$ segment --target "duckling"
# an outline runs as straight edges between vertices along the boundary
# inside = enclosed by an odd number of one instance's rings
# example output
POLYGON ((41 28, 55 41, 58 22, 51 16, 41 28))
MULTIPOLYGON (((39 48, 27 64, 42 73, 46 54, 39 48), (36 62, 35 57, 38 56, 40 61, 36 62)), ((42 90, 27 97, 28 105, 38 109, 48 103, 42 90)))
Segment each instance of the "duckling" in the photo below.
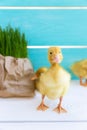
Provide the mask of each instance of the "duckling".
MULTIPOLYGON (((58 47, 50 47, 48 50, 48 59, 51 65, 50 68, 46 69, 47 70, 41 71, 44 69, 40 68, 36 73, 36 76, 35 77, 37 77, 36 83, 36 87, 38 91, 42 94, 42 99, 41 103, 37 108, 38 110, 42 110, 43 111, 47 109, 49 109, 47 108, 49 107, 44 104, 44 99, 46 95, 49 99, 54 99, 52 100, 59 98, 60 100, 58 106, 53 110, 59 113, 64 112, 68 112, 62 107, 62 103, 63 97, 67 92, 69 88, 70 82, 70 76, 71 78, 70 74, 59 65, 63 59, 63 56, 60 48, 58 47)), ((34 79, 36 78, 32 78, 34 79)))
POLYGON ((72 72, 78 77, 80 78, 80 85, 83 86, 87 86, 87 59, 83 59, 85 60, 81 60, 74 63, 71 67, 72 72), (83 84, 82 79, 86 79, 86 82, 84 83, 83 84))

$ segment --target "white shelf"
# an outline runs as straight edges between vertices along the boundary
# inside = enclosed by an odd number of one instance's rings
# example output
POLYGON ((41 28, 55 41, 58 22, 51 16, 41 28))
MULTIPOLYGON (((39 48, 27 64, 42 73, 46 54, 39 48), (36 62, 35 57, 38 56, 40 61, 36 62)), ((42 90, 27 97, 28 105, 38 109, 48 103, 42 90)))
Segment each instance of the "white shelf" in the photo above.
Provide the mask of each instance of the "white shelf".
POLYGON ((63 107, 65 107, 68 111, 68 113, 64 114, 57 114, 57 113, 52 111, 54 107, 55 108, 57 106, 58 100, 54 101, 47 98, 45 98, 45 104, 49 106, 50 108, 46 111, 45 112, 37 111, 36 108, 39 104, 41 99, 41 95, 37 92, 35 97, 31 99, 27 98, 21 98, 4 99, 0 98, 0 130, 30 130, 28 129, 35 130, 41 130, 48 129, 53 130, 55 127, 55 130, 59 130, 70 129, 70 130, 77 129, 82 130, 86 128, 87 128, 87 91, 87 87, 83 87, 79 85, 79 81, 72 81, 70 87, 69 91, 67 94, 64 98, 63 103, 63 107), (41 122, 38 122, 39 121, 41 122))
POLYGON ((20 123, 23 122, 36 121, 34 122, 41 121, 55 121, 65 121, 63 122, 70 121, 68 122, 74 121, 72 122, 79 121, 87 121, 87 87, 83 87, 79 85, 79 81, 72 81, 71 84, 70 88, 67 94, 64 98, 63 103, 63 107, 65 107, 67 109, 68 113, 63 114, 59 114, 55 112, 52 111, 54 107, 55 108, 57 106, 58 100, 50 100, 47 98, 45 98, 45 104, 49 106, 50 107, 47 111, 43 112, 41 111, 37 111, 36 108, 39 104, 41 99, 41 95, 40 94, 36 92, 36 96, 35 97, 30 99, 28 98, 21 98, 4 99, 0 98, 0 121, 3 122, 15 122, 19 121, 20 123))

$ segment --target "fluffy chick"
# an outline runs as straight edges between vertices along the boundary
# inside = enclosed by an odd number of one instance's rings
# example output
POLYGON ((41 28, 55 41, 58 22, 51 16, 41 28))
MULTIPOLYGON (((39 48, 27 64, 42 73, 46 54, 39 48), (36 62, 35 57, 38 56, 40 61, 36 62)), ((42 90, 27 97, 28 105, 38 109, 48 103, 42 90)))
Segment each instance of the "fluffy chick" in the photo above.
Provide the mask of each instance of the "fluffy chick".
POLYGON ((36 72, 36 76, 37 78, 36 83, 36 87, 38 91, 42 94, 42 101, 40 105, 39 105, 37 109, 40 110, 44 110, 48 109, 48 105, 47 107, 44 103, 44 99, 46 95, 49 99, 55 99, 59 98, 60 100, 58 106, 53 110, 59 113, 62 112, 66 112, 66 110, 62 107, 61 102, 62 104, 63 97, 67 92, 69 88, 70 84, 70 74, 58 64, 63 60, 63 56, 60 48, 58 47, 52 47, 48 49, 48 59, 51 64, 50 68, 49 68, 45 71, 44 72, 44 73, 38 75, 38 71, 39 72, 41 73, 40 69, 36 72))
POLYGON ((74 63, 71 67, 72 72, 78 77, 80 78, 80 85, 85 86, 87 86, 87 59, 83 59, 85 60, 81 60, 79 61, 74 63), (83 84, 82 79, 86 79, 86 82, 84 83, 83 84))

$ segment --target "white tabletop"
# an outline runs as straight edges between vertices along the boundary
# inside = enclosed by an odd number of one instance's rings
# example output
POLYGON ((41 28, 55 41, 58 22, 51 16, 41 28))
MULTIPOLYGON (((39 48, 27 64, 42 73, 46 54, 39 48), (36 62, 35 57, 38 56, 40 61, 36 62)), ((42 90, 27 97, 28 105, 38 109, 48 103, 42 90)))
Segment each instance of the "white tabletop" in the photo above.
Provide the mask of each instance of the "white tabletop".
POLYGON ((51 128, 54 126, 55 126, 61 129, 68 125, 68 126, 72 128, 76 126, 76 128, 79 123, 79 127, 84 126, 81 128, 87 127, 87 91, 87 87, 83 87, 79 85, 79 81, 72 81, 71 84, 70 88, 67 94, 64 98, 63 103, 63 107, 67 109, 68 113, 63 114, 59 114, 53 111, 53 109, 57 106, 58 100, 49 100, 46 96, 45 100, 45 104, 49 106, 49 108, 48 110, 44 112, 40 111, 37 111, 36 108, 39 104, 41 100, 41 96, 37 91, 35 97, 30 99, 30 98, 21 98, 4 99, 0 98, 0 130, 2 130, 6 128, 12 128, 12 130, 18 127, 18 128, 23 129, 28 128, 28 127, 32 129, 35 128, 42 128, 41 130, 47 126, 49 129, 49 127, 51 128), (62 125, 57 125, 60 124, 62 125), (50 127, 51 125, 52 127, 50 127), (74 126, 73 125, 74 123, 74 126))

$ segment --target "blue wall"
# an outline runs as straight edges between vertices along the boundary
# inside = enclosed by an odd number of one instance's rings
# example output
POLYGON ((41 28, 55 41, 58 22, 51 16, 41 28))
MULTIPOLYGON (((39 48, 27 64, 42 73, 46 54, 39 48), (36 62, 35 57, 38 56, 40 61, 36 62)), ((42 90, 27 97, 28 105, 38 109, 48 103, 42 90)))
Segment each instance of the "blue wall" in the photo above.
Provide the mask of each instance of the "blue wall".
POLYGON ((8 24, 10 24, 14 27, 19 27, 21 31, 25 32, 27 40, 28 40, 30 46, 31 45, 87 45, 87 10, 30 10, 24 11, 26 10, 0 10, 0 24, 3 28, 4 27, 8 24))
MULTIPOLYGON (((20 31, 25 33, 26 34, 26 38, 28 42, 28 45, 52 45, 71 45, 87 45, 87 10, 0 10, 0 24, 3 28, 6 27, 9 23, 13 28, 17 27, 21 30, 20 31)), ((70 71, 69 67, 75 61, 87 58, 87 49, 63 49, 64 61, 63 59, 62 66, 65 68, 69 71, 70 71)), ((39 67, 44 66, 48 66, 50 65, 47 58, 47 49, 28 49, 29 53, 28 53, 31 60, 34 66, 34 68, 36 71, 39 67)), ((71 78, 76 79, 76 78, 73 74, 71 78)))
POLYGON ((0 6, 4 5, 9 6, 7 5, 12 6, 87 6, 87 0, 47 0, 49 1, 45 0, 0 0, 0 6))

